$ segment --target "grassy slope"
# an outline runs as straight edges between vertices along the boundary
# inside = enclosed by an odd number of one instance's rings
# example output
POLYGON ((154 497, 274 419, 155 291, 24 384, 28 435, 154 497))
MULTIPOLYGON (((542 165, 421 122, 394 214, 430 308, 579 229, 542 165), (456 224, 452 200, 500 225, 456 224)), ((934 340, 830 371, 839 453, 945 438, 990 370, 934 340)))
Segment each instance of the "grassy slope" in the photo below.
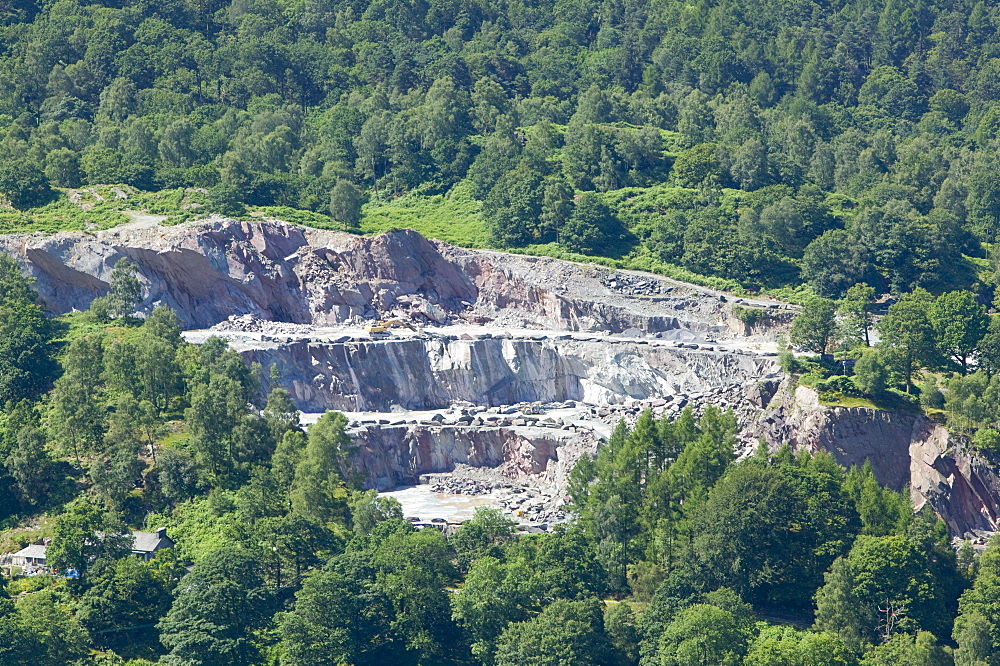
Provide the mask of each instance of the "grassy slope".
MULTIPOLYGON (((188 208, 190 203, 200 203, 201 195, 180 188, 151 193, 141 192, 125 187, 130 195, 128 199, 117 199, 112 185, 61 191, 57 200, 45 206, 26 211, 0 210, 0 233, 30 232, 53 233, 61 231, 92 231, 111 228, 130 221, 129 211, 165 216, 163 224, 174 224, 202 217, 197 208, 188 208), (87 211, 68 199, 71 191, 83 195, 82 203, 93 204, 87 211)), ((360 230, 367 235, 399 228, 413 229, 426 237, 469 248, 488 248, 486 229, 480 215, 481 203, 472 197, 469 184, 463 180, 445 195, 410 194, 388 201, 373 201, 364 206, 360 230)), ((514 251, 535 256, 548 256, 571 261, 601 264, 610 267, 656 272, 681 280, 720 289, 742 292, 738 284, 725 279, 698 275, 675 265, 663 263, 639 247, 628 256, 618 259, 581 255, 567 252, 554 243, 528 246, 514 251)), ((281 206, 249 208, 246 217, 275 218, 320 229, 341 229, 345 228, 325 214, 281 206)), ((633 188, 607 193, 608 198, 637 199, 637 204, 649 202, 653 207, 677 196, 684 189, 660 185, 647 188, 633 188)))
MULTIPOLYGON (((151 192, 143 192, 127 186, 101 185, 87 188, 57 190, 58 197, 47 205, 24 211, 0 209, 0 233, 37 232, 49 234, 61 231, 94 231, 111 228, 132 221, 131 214, 137 213, 163 216, 162 224, 171 225, 204 217, 205 213, 198 208, 204 201, 204 192, 180 188, 151 192), (120 192, 126 193, 127 199, 116 195, 120 192)), ((327 215, 283 206, 249 208, 247 217, 270 217, 317 228, 338 229, 343 228, 327 215)))
POLYGON ((143 192, 128 186, 100 185, 86 188, 57 190, 57 197, 46 205, 26 211, 0 209, 0 233, 29 232, 55 233, 61 231, 91 231, 112 228, 130 221, 129 211, 164 216, 164 224, 175 224, 198 216, 197 209, 189 206, 193 203, 201 203, 202 194, 180 188, 154 192, 143 192))
POLYGON ((409 228, 417 231, 426 237, 443 241, 463 247, 482 248, 487 246, 486 229, 479 214, 481 203, 472 197, 470 184, 462 181, 446 194, 426 196, 410 194, 388 202, 372 202, 364 207, 361 229, 364 233, 373 234, 396 228, 409 228))
MULTIPOLYGON (((388 202, 372 202, 365 206, 360 229, 367 234, 378 233, 396 228, 412 228, 426 237, 440 240, 463 247, 488 248, 486 229, 479 213, 482 204, 472 197, 469 183, 462 181, 445 195, 425 195, 410 194, 388 202)), ((650 255, 640 246, 630 254, 619 259, 589 256, 567 252, 555 243, 530 245, 512 252, 537 256, 547 256, 575 262, 594 263, 614 268, 641 270, 663 274, 676 279, 720 289, 743 293, 738 283, 726 279, 699 275, 677 266, 663 262, 650 255)), ((658 185, 647 188, 631 188, 610 192, 605 195, 611 201, 635 201, 633 208, 652 213, 660 206, 668 206, 693 191, 666 185, 658 185)))
POLYGON ((109 187, 91 188, 98 196, 88 191, 81 190, 80 204, 91 207, 84 211, 80 205, 72 203, 68 197, 68 191, 60 191, 58 197, 47 205, 27 211, 0 210, 0 233, 25 232, 53 233, 68 230, 104 229, 113 227, 128 221, 128 217, 121 211, 125 208, 122 201, 116 198, 109 187))
MULTIPOLYGON (((27 232, 90 231, 111 228, 130 221, 132 212, 164 216, 163 224, 171 225, 204 216, 194 204, 202 204, 204 193, 180 188, 154 192, 142 192, 126 186, 95 186, 76 190, 61 190, 57 199, 45 206, 26 211, 0 210, 0 233, 27 232), (115 195, 122 191, 127 192, 128 199, 115 195)), ((426 237, 469 248, 488 248, 487 232, 480 214, 481 202, 472 197, 470 183, 462 180, 446 194, 428 195, 413 193, 388 201, 375 199, 364 206, 360 232, 374 234, 397 228, 413 229, 426 237)), ((626 256, 615 258, 588 256, 567 252, 555 243, 528 246, 514 251, 525 254, 551 257, 577 262, 594 263, 614 268, 650 271, 684 281, 741 294, 745 293, 736 282, 722 278, 699 275, 676 265, 662 262, 640 243, 626 256)), ((643 188, 626 188, 601 195, 622 209, 624 221, 640 237, 646 233, 645 227, 663 211, 694 195, 696 191, 665 184, 658 184, 643 188)), ((250 208, 245 216, 275 218, 320 229, 344 229, 326 214, 280 206, 250 208)), ((800 290, 787 289, 775 295, 791 301, 802 300, 800 290)))

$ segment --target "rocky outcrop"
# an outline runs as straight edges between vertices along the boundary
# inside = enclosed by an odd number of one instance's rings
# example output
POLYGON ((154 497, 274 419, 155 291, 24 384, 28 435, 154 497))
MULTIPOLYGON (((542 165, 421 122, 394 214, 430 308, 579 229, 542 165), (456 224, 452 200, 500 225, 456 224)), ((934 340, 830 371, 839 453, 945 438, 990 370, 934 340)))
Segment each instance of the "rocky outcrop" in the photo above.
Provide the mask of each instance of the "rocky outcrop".
POLYGON ((86 308, 91 300, 106 290, 115 261, 126 256, 139 267, 139 276, 146 292, 145 309, 161 303, 174 308, 190 327, 208 327, 235 314, 253 314, 267 320, 306 323, 323 323, 376 316, 380 306, 406 296, 455 310, 465 298, 475 300, 475 286, 444 258, 434 244, 411 231, 368 238, 308 229, 278 221, 240 222, 222 219, 209 220, 173 227, 125 226, 91 235, 80 232, 0 236, 0 249, 18 257, 27 272, 37 279, 36 288, 54 313, 86 308))
POLYGON ((0 250, 12 254, 37 281, 36 286, 53 313, 85 309, 93 298, 106 292, 115 261, 125 256, 137 264, 146 295, 144 310, 161 303, 174 308, 190 328, 207 328, 234 315, 252 314, 264 320, 322 325, 398 316, 433 324, 459 320, 569 330, 599 330, 617 332, 633 328, 647 333, 681 328, 710 335, 729 332, 729 309, 717 292, 646 274, 613 271, 549 259, 461 249, 425 239, 413 231, 396 231, 372 237, 305 228, 274 220, 236 221, 216 217, 171 227, 131 224, 100 232, 62 232, 54 235, 20 234, 0 236, 0 250))
POLYGON ((752 430, 753 434, 764 438, 773 449, 786 442, 796 449, 829 451, 840 464, 850 467, 870 461, 878 482, 898 490, 909 489, 915 508, 928 504, 945 522, 953 535, 962 536, 975 530, 996 531, 1000 517, 1000 478, 987 461, 951 436, 945 428, 920 414, 892 412, 863 408, 825 407, 820 404, 816 392, 808 387, 799 387, 793 392, 786 390, 785 399, 752 430))
POLYGON ((925 501, 940 515, 954 535, 962 536, 975 531, 995 532, 1000 524, 1000 508, 997 501, 1000 496, 1000 480, 993 466, 979 454, 966 447, 963 442, 956 442, 946 429, 922 418, 916 425, 910 448, 910 482, 911 498, 918 509, 925 501))

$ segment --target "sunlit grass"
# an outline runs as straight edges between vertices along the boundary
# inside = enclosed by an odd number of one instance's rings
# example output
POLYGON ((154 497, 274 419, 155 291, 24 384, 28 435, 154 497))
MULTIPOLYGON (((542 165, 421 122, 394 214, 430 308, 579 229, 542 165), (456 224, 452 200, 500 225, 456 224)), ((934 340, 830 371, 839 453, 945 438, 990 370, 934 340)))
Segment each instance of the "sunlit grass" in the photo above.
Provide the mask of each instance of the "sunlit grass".
POLYGON ((425 237, 464 247, 483 248, 487 246, 486 230, 480 215, 481 203, 472 197, 470 183, 460 182, 445 195, 428 195, 409 194, 387 202, 371 202, 364 207, 360 230, 367 234, 376 234, 393 229, 404 228, 413 229, 425 237))

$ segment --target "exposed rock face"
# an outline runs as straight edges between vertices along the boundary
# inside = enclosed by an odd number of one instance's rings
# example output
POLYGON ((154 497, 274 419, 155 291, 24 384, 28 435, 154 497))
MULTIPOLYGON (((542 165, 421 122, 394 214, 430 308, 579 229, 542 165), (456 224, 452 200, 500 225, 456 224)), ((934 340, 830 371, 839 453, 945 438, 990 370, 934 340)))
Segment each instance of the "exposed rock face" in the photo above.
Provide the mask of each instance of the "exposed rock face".
POLYGON ((398 426, 364 428, 351 434, 360 448, 355 460, 360 470, 366 475, 368 486, 382 490, 416 482, 422 474, 453 471, 457 465, 498 468, 501 474, 512 481, 553 488, 563 488, 569 471, 583 452, 593 453, 598 443, 591 434, 531 427, 509 428, 482 428, 454 426, 398 426))
POLYGON ((756 434, 764 437, 773 448, 787 442, 796 449, 827 450, 844 466, 862 465, 868 459, 879 482, 898 490, 909 487, 912 501, 917 508, 927 503, 940 515, 954 535, 963 535, 973 530, 996 531, 1000 515, 997 499, 1000 495, 1000 479, 984 459, 950 437, 946 429, 921 415, 896 413, 862 408, 825 407, 820 405, 816 392, 806 387, 799 387, 759 424, 756 434))
POLYGON ((979 454, 954 441, 943 427, 921 418, 916 426, 910 448, 911 476, 911 498, 918 509, 925 502, 929 503, 948 525, 954 535, 964 535, 973 530, 996 531, 1000 522, 1000 508, 997 503, 1000 492, 1000 479, 995 470, 995 465, 991 465, 979 454))
POLYGON ((462 318, 567 330, 603 330, 618 332, 632 327, 645 332, 684 328, 699 332, 723 333, 738 325, 717 293, 659 277, 616 272, 547 259, 458 249, 405 230, 369 237, 304 228, 277 221, 238 222, 215 217, 199 222, 167 227, 134 224, 96 233, 64 232, 50 236, 23 234, 0 236, 0 250, 12 254, 37 281, 36 287, 54 313, 87 308, 92 299, 106 291, 114 262, 125 256, 137 264, 146 293, 145 309, 160 303, 173 307, 191 328, 207 328, 233 315, 252 314, 266 320, 323 325, 398 315, 437 324, 462 318))
POLYGON ((445 411, 370 414, 354 412, 350 435, 362 446, 356 460, 375 487, 386 488, 395 483, 406 483, 429 473, 449 472, 460 466, 465 477, 475 469, 492 468, 491 479, 499 476, 514 483, 543 488, 548 494, 559 495, 564 492, 568 473, 581 454, 594 454, 599 440, 609 435, 619 420, 634 421, 642 411, 650 408, 655 416, 676 417, 688 405, 699 415, 709 406, 734 410, 740 423, 756 422, 762 402, 766 405, 778 388, 778 380, 750 380, 744 385, 721 386, 701 392, 600 407, 568 401, 564 403, 549 403, 541 414, 522 413, 529 405, 514 405, 497 408, 453 406, 445 411))
POLYGON ((508 339, 449 340, 437 338, 370 342, 320 343, 304 341, 280 344, 234 344, 247 360, 279 368, 279 384, 292 394, 300 408, 312 412, 333 409, 352 411, 387 411, 396 406, 411 409, 439 409, 460 400, 488 406, 533 402, 581 401, 597 405, 617 404, 631 398, 641 400, 732 385, 779 372, 773 358, 727 353, 691 351, 660 345, 600 341, 508 339))

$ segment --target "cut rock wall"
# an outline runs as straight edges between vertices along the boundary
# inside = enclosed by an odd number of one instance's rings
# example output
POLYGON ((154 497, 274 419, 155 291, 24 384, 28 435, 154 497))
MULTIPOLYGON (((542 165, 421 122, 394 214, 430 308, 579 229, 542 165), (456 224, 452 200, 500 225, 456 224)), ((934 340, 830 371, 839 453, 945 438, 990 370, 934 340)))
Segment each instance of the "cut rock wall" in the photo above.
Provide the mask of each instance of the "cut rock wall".
POLYGON ((581 454, 596 452, 597 440, 592 434, 532 427, 506 428, 490 428, 412 425, 408 426, 362 428, 351 433, 359 449, 355 457, 356 465, 365 474, 367 486, 382 490, 416 483, 422 474, 453 471, 457 465, 496 468, 499 475, 513 482, 556 490, 564 488, 569 472, 581 454))
POLYGON ((624 341, 541 340, 492 338, 470 340, 414 339, 383 342, 316 343, 304 341, 282 344, 236 345, 247 360, 278 369, 278 384, 290 392, 302 410, 388 411, 396 407, 415 410, 444 408, 460 400, 489 407, 525 402, 559 402, 571 400, 598 405, 618 404, 630 399, 640 400, 742 384, 752 379, 779 374, 774 358, 731 353, 690 351, 666 346, 624 341))
POLYGON ((826 407, 819 403, 817 393, 808 387, 799 387, 792 393, 787 391, 784 400, 756 426, 753 434, 764 438, 773 449, 786 442, 796 449, 829 451, 841 465, 852 467, 870 460, 878 482, 898 490, 909 489, 915 508, 928 504, 945 522, 953 535, 962 536, 975 531, 996 531, 1000 514, 997 499, 1000 495, 1000 479, 987 460, 951 437, 945 428, 921 415, 860 408, 826 407))

